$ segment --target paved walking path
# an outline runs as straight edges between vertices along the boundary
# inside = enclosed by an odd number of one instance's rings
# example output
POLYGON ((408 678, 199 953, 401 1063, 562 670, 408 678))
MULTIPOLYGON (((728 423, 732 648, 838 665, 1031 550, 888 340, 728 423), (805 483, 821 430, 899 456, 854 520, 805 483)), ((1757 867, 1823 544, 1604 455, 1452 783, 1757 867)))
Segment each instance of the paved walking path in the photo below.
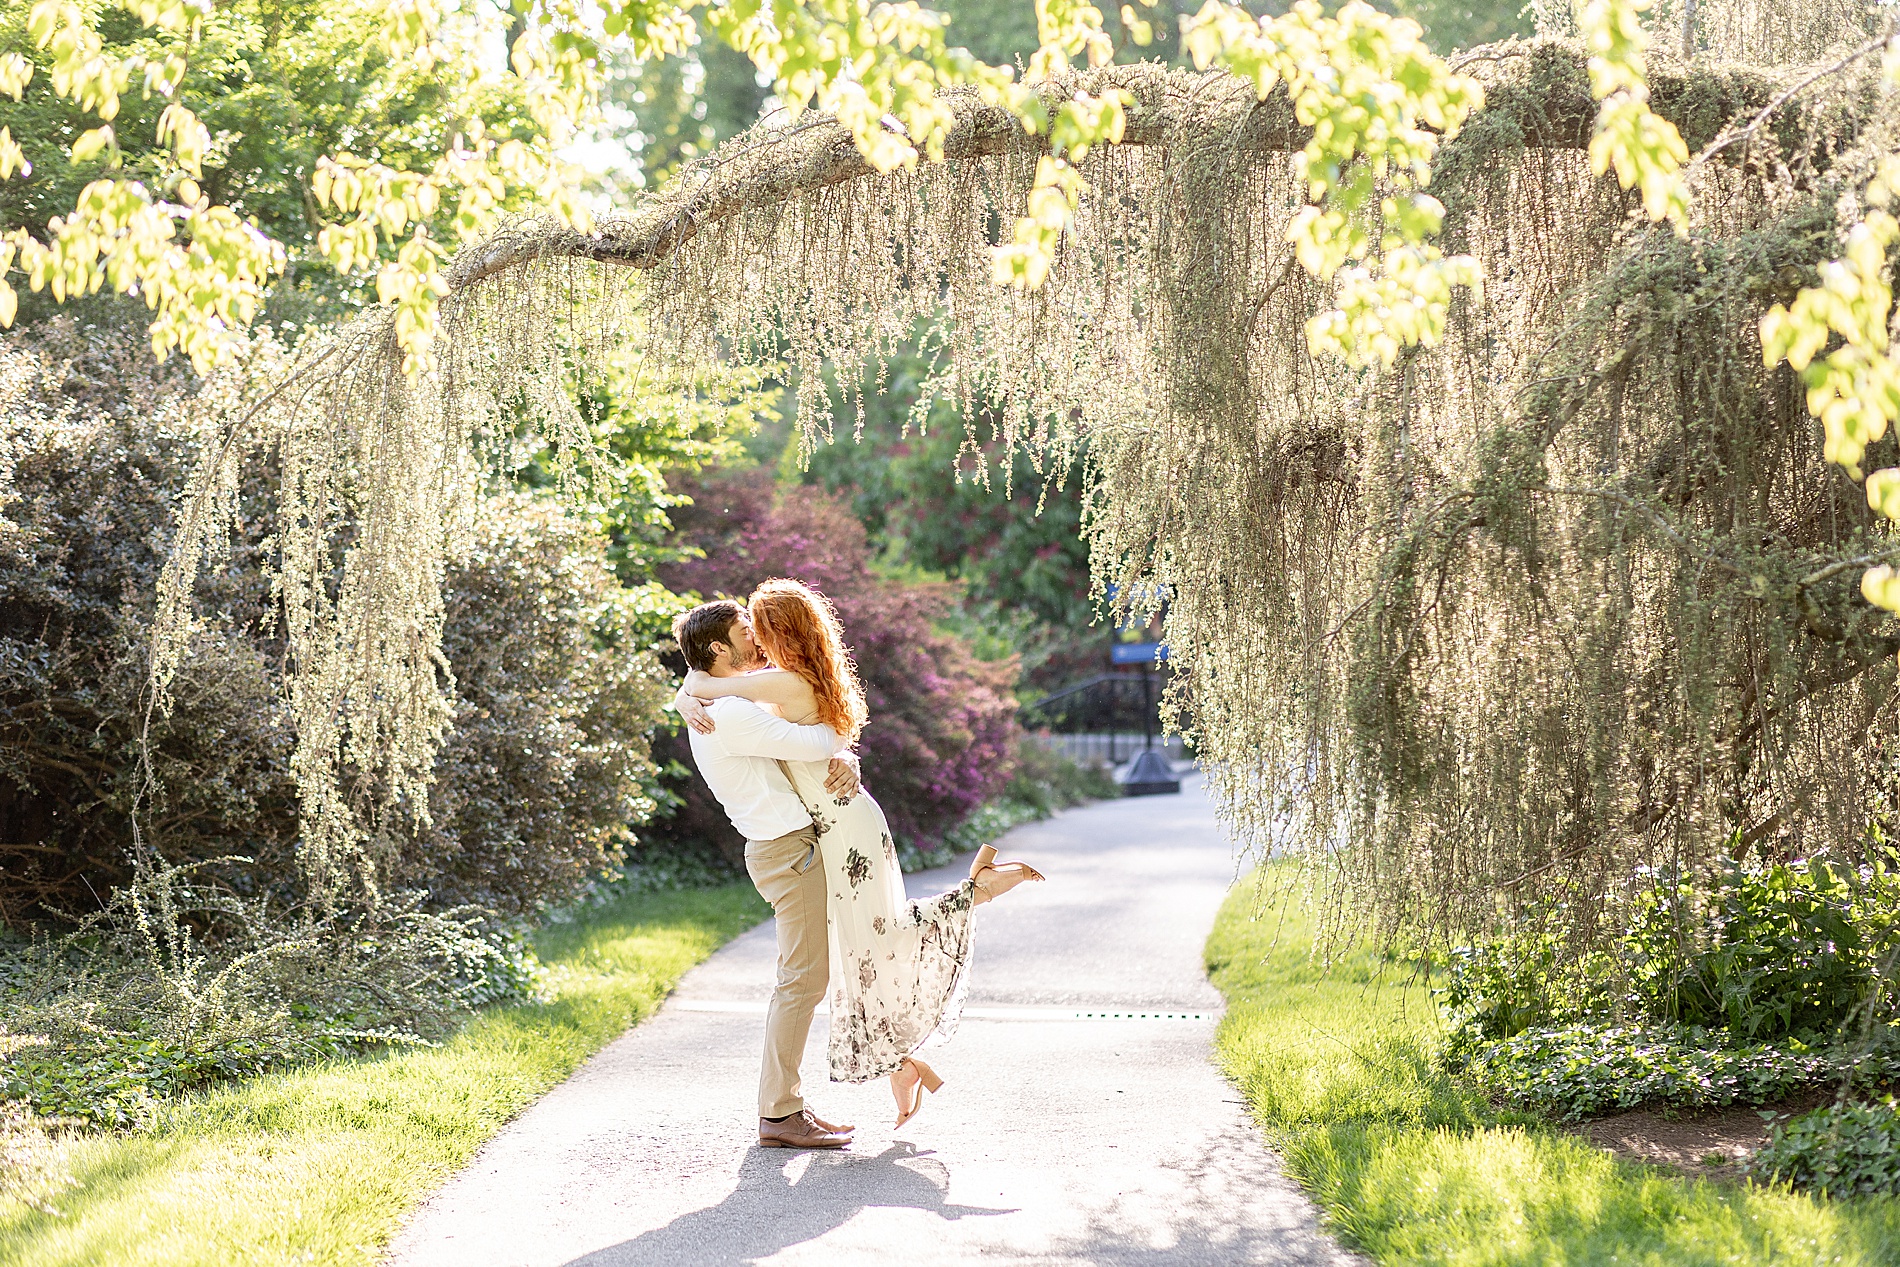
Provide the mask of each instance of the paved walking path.
MULTIPOLYGON (((1209 1054, 1221 1001, 1202 973, 1201 946, 1235 871, 1230 850, 1195 777, 1180 795, 1097 803, 1012 832, 1004 852, 1031 860, 1051 878, 980 909, 968 1009, 956 1040, 930 1057, 949 1084, 895 1137, 887 1085, 826 1084, 821 1011, 805 1063, 807 1099, 827 1118, 858 1123, 857 1143, 842 1154, 757 1149, 754 1095, 775 948, 770 924, 743 935, 692 972, 658 1015, 622 1036, 504 1131, 417 1214, 391 1251, 399 1267, 624 1267, 635 1265, 856 1264, 1355 1264, 1316 1227, 1313 1206, 1281 1173, 1209 1054)), ((960 875, 952 868, 909 877, 913 894, 942 890, 960 875)))

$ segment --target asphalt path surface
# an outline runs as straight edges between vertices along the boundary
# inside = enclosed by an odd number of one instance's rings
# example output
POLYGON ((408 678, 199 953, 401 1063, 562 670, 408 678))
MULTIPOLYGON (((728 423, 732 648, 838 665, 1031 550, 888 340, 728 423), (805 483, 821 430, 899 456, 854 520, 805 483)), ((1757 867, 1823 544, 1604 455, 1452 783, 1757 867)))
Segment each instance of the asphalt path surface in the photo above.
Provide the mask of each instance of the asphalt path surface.
MULTIPOLYGON (((860 1127, 850 1150, 822 1154, 756 1147, 755 1091, 775 949, 770 923, 741 936, 691 973, 656 1016, 616 1040, 496 1137, 410 1221, 389 1254, 399 1267, 719 1267, 743 1264, 1358 1264, 1317 1227, 1313 1205, 1280 1171, 1230 1085, 1211 1064, 1211 1040, 1222 1002, 1202 971, 1202 944, 1236 871, 1231 849, 1195 776, 1180 794, 1096 803, 1014 831, 1001 844, 1004 856, 1028 859, 1048 876, 980 909, 968 1005, 956 1039, 928 1056, 948 1084, 898 1133, 886 1083, 827 1084, 821 1010, 805 1060, 807 1102, 824 1117, 860 1127)), ((960 866, 908 877, 913 895, 943 890, 960 878, 960 866)))

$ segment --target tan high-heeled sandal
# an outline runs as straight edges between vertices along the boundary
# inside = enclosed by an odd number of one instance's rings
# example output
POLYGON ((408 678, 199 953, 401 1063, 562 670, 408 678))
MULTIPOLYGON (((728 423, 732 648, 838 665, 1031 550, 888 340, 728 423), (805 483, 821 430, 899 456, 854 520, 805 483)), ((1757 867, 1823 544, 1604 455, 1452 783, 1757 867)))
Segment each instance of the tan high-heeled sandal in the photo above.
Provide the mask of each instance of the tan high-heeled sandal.
POLYGON ((900 1067, 890 1075, 894 1098, 897 1103, 899 1114, 893 1129, 900 1128, 920 1112, 925 1090, 935 1094, 945 1083, 928 1064, 908 1056, 900 1067), (908 1088, 900 1090, 899 1077, 907 1072, 911 1078, 908 1088))
POLYGON ((980 848, 971 865, 970 876, 975 888, 974 904, 981 904, 995 899, 1025 881, 1041 881, 1046 878, 1031 865, 1016 860, 997 864, 995 846, 985 845, 980 848))

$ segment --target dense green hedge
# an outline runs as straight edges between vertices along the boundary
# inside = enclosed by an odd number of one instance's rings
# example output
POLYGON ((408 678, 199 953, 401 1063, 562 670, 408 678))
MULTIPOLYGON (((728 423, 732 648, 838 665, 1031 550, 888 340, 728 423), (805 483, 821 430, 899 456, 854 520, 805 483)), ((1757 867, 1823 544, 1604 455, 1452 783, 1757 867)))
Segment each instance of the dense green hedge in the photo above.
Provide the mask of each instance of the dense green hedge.
MULTIPOLYGON (((170 511, 196 458, 210 412, 189 381, 154 368, 140 343, 61 323, 0 345, 0 500, 7 523, 0 525, 0 913, 13 926, 94 909, 128 878, 129 813, 135 790, 148 620, 171 529, 170 511)), ((598 538, 549 501, 511 493, 486 501, 467 554, 449 575, 446 647, 455 671, 458 704, 425 823, 381 840, 381 885, 423 889, 433 910, 471 903, 510 916, 569 899, 619 858, 631 825, 652 810, 647 739, 666 691, 658 660, 639 640, 598 538)), ((290 767, 292 736, 280 688, 283 647, 270 601, 269 504, 261 480, 242 489, 243 525, 227 559, 207 576, 198 596, 203 618, 194 649, 151 733, 158 793, 143 821, 152 843, 170 862, 204 862, 239 893, 296 901, 297 805, 290 767)))

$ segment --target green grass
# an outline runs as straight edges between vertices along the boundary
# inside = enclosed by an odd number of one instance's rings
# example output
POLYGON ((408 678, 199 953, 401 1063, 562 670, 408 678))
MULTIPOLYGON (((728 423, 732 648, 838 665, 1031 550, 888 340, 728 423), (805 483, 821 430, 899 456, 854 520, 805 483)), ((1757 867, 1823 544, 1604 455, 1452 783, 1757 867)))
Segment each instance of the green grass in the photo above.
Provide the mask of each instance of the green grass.
POLYGON ((748 884, 641 896, 587 910, 576 922, 547 928, 535 939, 537 952, 554 970, 550 1003, 486 1009, 441 1046, 310 1065, 219 1090, 173 1109, 150 1135, 78 1137, 62 1145, 63 1164, 76 1182, 52 1198, 57 1216, 16 1204, 0 1208, 0 1262, 28 1267, 102 1265, 361 1264, 373 1262, 403 1216, 511 1118, 624 1028, 650 1014, 687 968, 769 912, 748 884))
POLYGON ((1441 1032, 1425 988, 1408 982, 1409 970, 1366 950, 1348 954, 1325 972, 1310 959, 1311 925, 1303 911, 1273 908, 1255 920, 1256 888, 1245 881, 1230 894, 1206 946, 1209 971, 1231 1006, 1217 1038, 1219 1056, 1293 1174, 1315 1195, 1332 1229, 1382 1264, 1528 1265, 1649 1264, 1661 1267, 1744 1264, 1900 1264, 1900 1199, 1831 1202, 1777 1189, 1687 1179, 1618 1160, 1535 1120, 1499 1115, 1439 1071, 1432 1056, 1441 1032))

